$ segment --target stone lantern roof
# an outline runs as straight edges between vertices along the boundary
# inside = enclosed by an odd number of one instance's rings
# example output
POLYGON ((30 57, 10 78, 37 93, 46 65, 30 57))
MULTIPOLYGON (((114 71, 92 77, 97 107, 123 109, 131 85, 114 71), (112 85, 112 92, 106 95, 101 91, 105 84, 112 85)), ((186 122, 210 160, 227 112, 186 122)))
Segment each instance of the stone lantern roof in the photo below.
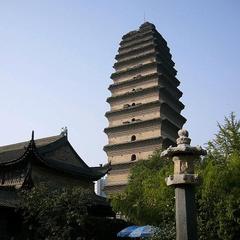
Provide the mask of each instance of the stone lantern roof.
POLYGON ((184 129, 182 129, 178 131, 178 135, 179 137, 177 140, 177 146, 175 147, 170 146, 170 147, 161 153, 161 156, 164 157, 170 157, 182 155, 196 155, 194 156, 206 155, 207 153, 206 149, 205 151, 201 146, 196 146, 194 147, 190 145, 191 141, 192 140, 188 137, 189 135, 188 131, 184 129))
POLYGON ((199 179, 197 174, 194 174, 194 161, 202 155, 206 155, 208 153, 200 146, 193 147, 190 145, 191 139, 187 136, 189 136, 188 131, 184 129, 182 129, 178 131, 178 133, 177 146, 175 147, 170 146, 166 150, 162 152, 161 157, 167 157, 172 158, 172 159, 174 163, 174 175, 169 176, 166 180, 167 185, 173 185, 194 184, 198 183, 199 179))

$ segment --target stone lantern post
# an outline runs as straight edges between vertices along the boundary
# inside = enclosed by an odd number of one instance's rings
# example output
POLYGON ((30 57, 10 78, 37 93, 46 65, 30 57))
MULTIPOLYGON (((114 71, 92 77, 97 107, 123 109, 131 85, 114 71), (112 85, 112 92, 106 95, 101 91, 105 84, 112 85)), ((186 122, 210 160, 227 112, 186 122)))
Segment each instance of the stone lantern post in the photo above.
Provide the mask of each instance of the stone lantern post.
POLYGON ((177 146, 175 147, 170 146, 167 150, 163 151, 161 155, 163 157, 168 157, 173 159, 174 165, 174 175, 170 176, 166 178, 166 182, 168 186, 173 186, 175 189, 176 220, 176 240, 197 240, 197 225, 195 204, 195 200, 194 185, 198 183, 198 175, 194 173, 194 162, 199 159, 201 155, 206 155, 206 151, 199 146, 194 147, 190 146, 191 139, 188 136, 188 131, 183 129, 178 131, 179 138, 177 140, 177 146))

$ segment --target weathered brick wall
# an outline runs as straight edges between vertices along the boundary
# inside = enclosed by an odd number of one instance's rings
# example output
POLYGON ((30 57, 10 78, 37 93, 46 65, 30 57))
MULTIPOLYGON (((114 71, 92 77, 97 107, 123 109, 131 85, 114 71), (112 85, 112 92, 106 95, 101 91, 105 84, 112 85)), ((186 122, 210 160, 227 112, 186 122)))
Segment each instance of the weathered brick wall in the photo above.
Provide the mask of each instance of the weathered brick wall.
POLYGON ((142 121, 148 120, 160 117, 160 107, 153 107, 151 108, 147 108, 134 112, 136 111, 133 111, 123 114, 116 115, 108 118, 110 127, 120 125, 127 121, 131 122, 133 118, 138 119, 139 119, 142 121))
POLYGON ((159 100, 159 93, 157 92, 151 92, 153 93, 148 93, 136 96, 133 95, 125 98, 124 99, 120 99, 115 101, 111 103, 111 109, 112 111, 115 110, 123 109, 123 106, 126 104, 130 104, 134 103, 136 104, 141 103, 141 104, 153 102, 159 100))

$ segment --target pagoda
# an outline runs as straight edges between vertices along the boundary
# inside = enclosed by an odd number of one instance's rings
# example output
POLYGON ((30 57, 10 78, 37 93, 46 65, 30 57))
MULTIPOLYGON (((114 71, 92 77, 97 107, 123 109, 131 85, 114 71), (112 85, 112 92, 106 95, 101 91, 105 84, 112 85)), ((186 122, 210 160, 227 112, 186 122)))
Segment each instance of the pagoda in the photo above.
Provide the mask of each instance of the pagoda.
POLYGON ((176 76, 177 72, 174 68, 175 63, 172 60, 172 55, 166 41, 151 23, 146 22, 140 26, 138 30, 132 31, 123 36, 115 59, 117 60, 114 65, 115 72, 111 76, 113 82, 109 87, 111 95, 107 100, 110 106, 110 110, 105 115, 109 122, 109 126, 103 130, 108 135, 108 143, 104 148, 108 157, 108 161, 111 165, 111 170, 107 177, 104 190, 107 194, 122 191, 127 184, 130 168, 136 161, 146 159, 156 150, 161 148, 165 148, 170 145, 175 145, 178 130, 181 129, 186 120, 181 114, 184 107, 180 100, 182 93, 178 88, 180 83, 176 76))

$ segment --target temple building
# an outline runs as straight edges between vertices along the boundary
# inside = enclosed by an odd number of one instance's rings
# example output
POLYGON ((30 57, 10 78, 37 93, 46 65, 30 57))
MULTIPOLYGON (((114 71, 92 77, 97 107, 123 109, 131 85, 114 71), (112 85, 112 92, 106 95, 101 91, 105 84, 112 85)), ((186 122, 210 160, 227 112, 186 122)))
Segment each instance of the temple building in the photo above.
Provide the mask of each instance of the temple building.
MULTIPOLYGON (((76 186, 91 190, 94 194, 94 181, 96 181, 103 177, 109 170, 109 166, 99 167, 90 167, 84 162, 71 145, 67 136, 67 131, 63 131, 60 135, 53 136, 40 139, 34 140, 34 132, 32 135, 32 139, 29 141, 0 147, 0 231, 1 239, 5 239, 3 236, 9 232, 12 234, 19 230, 13 228, 21 226, 21 221, 16 214, 14 210, 19 203, 18 191, 21 189, 30 189, 33 187, 43 183, 52 189, 54 189, 69 186, 76 186)), ((89 206, 89 212, 97 216, 113 216, 113 213, 109 205, 104 198, 95 195, 95 202, 93 201, 89 206)))
POLYGON ((129 171, 130 167, 138 160, 145 159, 157 149, 166 147, 170 145, 174 145, 178 130, 181 129, 186 120, 181 114, 184 107, 180 100, 182 93, 178 88, 180 83, 176 76, 177 72, 174 68, 174 63, 168 46, 166 41, 151 23, 145 22, 138 30, 130 32, 123 36, 115 59, 117 60, 114 65, 115 72, 111 76, 113 82, 109 87, 111 95, 107 100, 110 106, 110 110, 105 115, 109 122, 109 126, 103 130, 108 135, 108 143, 104 148, 112 168, 107 177, 104 190, 107 194, 123 190, 128 181, 129 171))

